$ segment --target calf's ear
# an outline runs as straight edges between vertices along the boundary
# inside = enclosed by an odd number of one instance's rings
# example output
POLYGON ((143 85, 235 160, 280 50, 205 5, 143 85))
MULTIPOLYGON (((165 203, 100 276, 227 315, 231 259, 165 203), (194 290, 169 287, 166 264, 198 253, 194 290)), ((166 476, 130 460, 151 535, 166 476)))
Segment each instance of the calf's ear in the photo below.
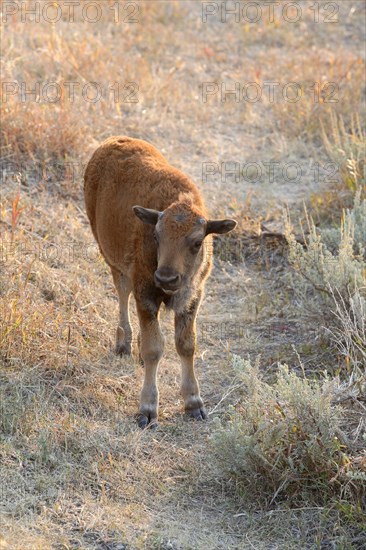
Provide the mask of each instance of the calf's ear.
POLYGON ((132 206, 133 210, 135 214, 143 223, 147 224, 156 225, 157 222, 161 213, 159 211, 142 207, 140 206, 132 206))
POLYGON ((206 235, 213 233, 218 234, 223 234, 231 231, 236 227, 237 223, 235 220, 231 219, 225 219, 221 220, 208 220, 206 228, 206 235))

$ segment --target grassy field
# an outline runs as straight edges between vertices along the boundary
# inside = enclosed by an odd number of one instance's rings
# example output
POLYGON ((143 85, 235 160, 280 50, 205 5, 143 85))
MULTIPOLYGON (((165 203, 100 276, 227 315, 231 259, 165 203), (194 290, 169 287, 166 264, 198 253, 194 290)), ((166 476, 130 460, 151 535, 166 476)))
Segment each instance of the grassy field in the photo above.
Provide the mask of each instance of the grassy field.
MULTIPOLYGON (((278 2, 272 15, 267 2, 237 2, 237 15, 227 15, 234 2, 166 1, 83 1, 72 10, 67 2, 2 1, 1 45, 2 59, 0 242, 0 456, 0 548, 9 550, 84 549, 112 550, 135 549, 360 549, 366 547, 366 325, 365 80, 365 3, 361 0, 332 2, 278 2), (113 352, 118 303, 110 273, 93 240, 83 204, 83 170, 95 147, 108 136, 121 134, 146 139, 159 148, 170 162, 190 175, 202 192, 212 216, 234 216, 239 222, 236 232, 216 241, 214 267, 199 316, 196 368, 209 421, 197 424, 183 418, 178 357, 174 348, 173 317, 163 310, 162 323, 167 342, 160 368, 160 423, 158 432, 138 430, 134 419, 144 372, 136 359, 119 359, 113 352), (342 210, 355 205, 348 218, 342 210)), ((134 308, 133 327, 138 326, 134 308)))

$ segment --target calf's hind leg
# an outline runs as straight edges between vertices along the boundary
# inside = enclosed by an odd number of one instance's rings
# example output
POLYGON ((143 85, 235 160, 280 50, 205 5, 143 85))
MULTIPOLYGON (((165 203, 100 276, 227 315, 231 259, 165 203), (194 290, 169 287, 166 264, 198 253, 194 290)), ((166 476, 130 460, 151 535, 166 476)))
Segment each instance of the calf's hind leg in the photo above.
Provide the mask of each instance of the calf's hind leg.
POLYGON ((114 283, 118 294, 119 302, 119 322, 116 333, 116 344, 115 351, 117 355, 130 355, 131 353, 132 332, 129 315, 129 301, 132 288, 132 284, 129 278, 116 269, 115 268, 111 268, 114 283))

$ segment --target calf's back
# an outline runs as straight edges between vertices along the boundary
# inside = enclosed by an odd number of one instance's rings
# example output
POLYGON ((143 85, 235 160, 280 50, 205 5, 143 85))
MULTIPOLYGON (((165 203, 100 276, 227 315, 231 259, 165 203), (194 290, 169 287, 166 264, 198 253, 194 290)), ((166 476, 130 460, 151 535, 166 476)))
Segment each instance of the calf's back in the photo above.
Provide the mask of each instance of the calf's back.
POLYGON ((125 272, 131 270, 133 265, 144 252, 144 227, 135 215, 132 207, 137 204, 161 211, 179 199, 182 194, 189 194, 193 199, 194 205, 205 215, 205 208, 199 191, 184 173, 169 164, 160 152, 150 144, 142 140, 125 137, 111 137, 101 144, 90 159, 85 172, 84 184, 85 203, 92 230, 103 255, 110 266, 125 272))

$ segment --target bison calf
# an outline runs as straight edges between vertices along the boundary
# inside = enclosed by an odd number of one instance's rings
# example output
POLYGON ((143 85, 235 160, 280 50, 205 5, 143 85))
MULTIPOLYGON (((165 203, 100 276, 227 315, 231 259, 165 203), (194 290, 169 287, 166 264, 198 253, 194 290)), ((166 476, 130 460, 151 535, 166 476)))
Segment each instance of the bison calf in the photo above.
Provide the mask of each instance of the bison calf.
POLYGON ((206 416, 194 371, 195 329, 196 317, 202 297, 205 280, 211 271, 212 233, 227 233, 237 225, 233 219, 209 220, 199 191, 186 175, 168 163, 155 147, 144 141, 127 137, 111 137, 101 144, 94 153, 86 168, 84 189, 86 208, 94 236, 107 263, 110 267, 118 295, 120 316, 117 331, 116 353, 130 355, 132 334, 129 316, 129 299, 132 291, 136 302, 140 328, 139 343, 140 353, 145 369, 145 377, 141 395, 138 420, 140 428, 156 423, 158 414, 157 368, 163 353, 164 340, 159 324, 159 309, 162 303, 175 312, 175 345, 181 361, 182 375, 181 388, 187 414, 199 420, 206 416))

